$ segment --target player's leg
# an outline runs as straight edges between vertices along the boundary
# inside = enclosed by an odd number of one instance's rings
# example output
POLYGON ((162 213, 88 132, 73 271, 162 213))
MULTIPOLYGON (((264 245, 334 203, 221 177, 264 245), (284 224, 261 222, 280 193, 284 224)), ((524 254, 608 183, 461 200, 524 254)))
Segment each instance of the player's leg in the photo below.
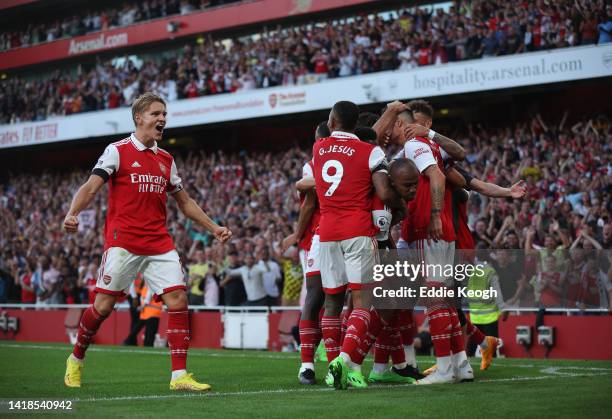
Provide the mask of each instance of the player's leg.
POLYGON ((190 321, 188 307, 188 299, 183 278, 183 272, 177 251, 173 250, 161 255, 147 256, 142 268, 142 272, 146 283, 154 293, 154 298, 163 300, 167 308, 168 315, 167 334, 168 345, 170 349, 172 372, 170 386, 171 390, 205 391, 210 389, 210 385, 197 382, 192 375, 187 373, 186 364, 190 338, 190 321))
MULTIPOLYGON (((451 303, 445 298, 430 298, 425 299, 426 313, 429 324, 436 360, 437 367, 436 371, 424 378, 417 381, 417 384, 435 384, 450 383, 454 382, 455 363, 452 354, 452 344, 453 324, 451 303)), ((450 250, 449 243, 442 241, 428 243, 424 240, 418 240, 417 245, 417 251, 421 253, 426 269, 430 268, 426 273, 425 281, 427 288, 444 289, 453 287, 452 278, 447 278, 442 272, 448 262, 452 267, 454 254, 448 254, 450 250)))
POLYGON ((73 348, 72 354, 68 357, 64 382, 67 387, 80 387, 83 362, 87 350, 104 320, 112 313, 117 297, 123 295, 136 275, 142 258, 132 254, 122 248, 114 247, 108 249, 104 253, 98 273, 98 278, 95 289, 96 295, 93 305, 85 310, 80 320, 77 335, 77 340, 73 348))
POLYGON ((298 375, 299 383, 306 384, 315 384, 314 362, 315 352, 321 340, 320 314, 325 298, 322 286, 321 278, 320 265, 319 236, 315 235, 312 240, 311 249, 306 255, 305 267, 306 297, 302 310, 299 324, 301 365, 298 375))
POLYGON ((484 337, 479 344, 482 357, 480 370, 482 371, 487 370, 490 366, 499 346, 501 345, 501 339, 498 338, 498 321, 477 327, 472 325, 484 337), (482 332, 478 329, 482 327, 482 332))
MULTIPOLYGON (((348 325, 341 352, 336 365, 347 371, 348 382, 354 387, 361 388, 367 387, 367 382, 361 372, 361 365, 375 338, 368 335, 373 316, 370 310, 372 306, 372 298, 371 291, 368 287, 373 281, 373 268, 377 258, 376 241, 370 237, 358 237, 341 241, 342 246, 344 263, 348 282, 351 289, 353 308, 348 320, 348 325)), ((384 326, 384 321, 375 313, 374 323, 381 321, 384 326)))
POLYGON ((156 335, 158 331, 159 323, 159 317, 151 317, 145 321, 145 326, 144 347, 153 347, 156 335))
POLYGON ((347 385, 347 370, 338 367, 336 360, 341 350, 341 327, 340 314, 342 310, 347 284, 346 272, 344 267, 342 250, 340 242, 320 242, 320 263, 322 284, 325 295, 324 312, 321 322, 322 335, 329 364, 329 372, 325 383, 338 389, 345 389, 347 385))

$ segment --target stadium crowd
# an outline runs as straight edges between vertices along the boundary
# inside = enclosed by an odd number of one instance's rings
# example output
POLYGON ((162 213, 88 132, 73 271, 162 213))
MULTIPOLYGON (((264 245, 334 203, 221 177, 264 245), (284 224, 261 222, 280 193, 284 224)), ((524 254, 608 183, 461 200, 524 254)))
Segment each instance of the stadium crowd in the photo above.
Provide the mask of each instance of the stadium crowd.
MULTIPOLYGON (((446 13, 442 8, 419 8, 369 16, 363 15, 348 17, 335 22, 320 22, 289 28, 279 28, 226 42, 206 36, 176 52, 160 53, 156 59, 141 60, 136 57, 99 61, 90 66, 80 65, 71 72, 57 70, 38 79, 10 77, 0 82, 0 123, 13 123, 130 105, 134 98, 146 91, 156 91, 169 101, 273 86, 315 83, 325 79, 398 69, 407 70, 419 66, 443 64, 449 62, 579 45, 611 42, 612 6, 605 6, 603 0, 544 2, 532 0, 518 1, 455 1, 446 13)), ((138 8, 129 2, 124 10, 138 8)))
MULTIPOLYGON (((467 132, 455 134, 468 152, 469 171, 479 179, 507 186, 521 179, 526 182, 527 196, 523 200, 487 199, 474 192, 468 202, 469 224, 478 248, 497 249, 491 263, 499 273, 502 292, 508 306, 586 308, 607 307, 612 296, 610 272, 612 221, 610 217, 610 193, 612 124, 604 115, 569 124, 567 112, 558 122, 544 121, 540 115, 507 127, 468 126, 467 132)), ((291 233, 299 211, 299 201, 293 185, 300 176, 303 163, 309 159, 310 150, 293 148, 280 153, 243 151, 239 153, 192 151, 186 156, 177 156, 177 165, 186 188, 214 220, 230 228, 235 236, 229 244, 222 245, 184 219, 173 203, 168 208, 169 229, 185 265, 191 304, 271 304, 297 305, 296 283, 301 281, 302 271, 295 248, 281 255, 281 240, 291 233)), ((42 304, 88 302, 95 285, 97 270, 103 250, 103 230, 105 211, 105 193, 98 194, 90 209, 81 213, 79 234, 66 236, 60 227, 73 193, 88 175, 84 170, 70 173, 12 174, 0 187, 0 302, 13 301, 42 304)), ((391 232, 397 242, 398 230, 391 232)))
POLYGON ((208 8, 241 0, 148 0, 146 1, 128 1, 102 9, 90 10, 50 22, 46 18, 44 22, 29 21, 27 27, 20 30, 0 32, 0 51, 36 45, 47 42, 84 35, 94 32, 129 26, 136 23, 141 23, 151 20, 180 14, 184 15, 208 8))

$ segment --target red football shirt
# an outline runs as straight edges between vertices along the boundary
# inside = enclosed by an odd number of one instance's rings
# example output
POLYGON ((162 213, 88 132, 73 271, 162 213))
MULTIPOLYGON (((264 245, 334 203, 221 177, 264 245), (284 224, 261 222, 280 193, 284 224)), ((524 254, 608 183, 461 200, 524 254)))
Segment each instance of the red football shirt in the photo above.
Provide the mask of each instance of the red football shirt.
MULTIPOLYGON (((405 157, 413 161, 421 174, 419 178, 415 198, 407 204, 407 212, 406 217, 402 223, 402 239, 408 242, 427 239, 430 220, 431 204, 430 183, 429 178, 422 173, 431 165, 436 164, 444 174, 444 159, 449 157, 436 143, 423 138, 418 137, 406 142, 404 149, 405 157)), ((440 215, 442 223, 442 240, 452 242, 456 240, 452 216, 452 203, 451 188, 446 184, 443 209, 440 215)))
MULTIPOLYGON (((311 245, 313 236, 318 233, 316 231, 319 225, 320 217, 320 209, 317 201, 315 209, 307 226, 305 231, 298 244, 299 248, 307 251, 310 250, 311 245)), ((302 171, 302 177, 314 178, 314 174, 312 165, 312 161, 309 161, 304 164, 302 171)), ((305 195, 301 194, 300 197, 301 204, 303 204, 304 198, 305 195)))
POLYGON ((373 237, 376 233, 372 218, 372 203, 373 193, 372 172, 380 170, 386 170, 386 161, 384 153, 381 148, 359 140, 357 136, 346 132, 334 131, 330 137, 324 138, 316 142, 313 148, 313 160, 315 184, 321 212, 319 227, 320 242, 338 241, 361 236, 373 237))
POLYGON ((109 182, 108 207, 105 228, 105 249, 112 247, 121 247, 136 255, 149 255, 162 254, 174 249, 174 245, 166 227, 166 211, 167 193, 175 193, 181 190, 182 186, 173 157, 168 153, 155 145, 148 149, 133 135, 121 141, 109 144, 92 172, 102 177, 109 182))

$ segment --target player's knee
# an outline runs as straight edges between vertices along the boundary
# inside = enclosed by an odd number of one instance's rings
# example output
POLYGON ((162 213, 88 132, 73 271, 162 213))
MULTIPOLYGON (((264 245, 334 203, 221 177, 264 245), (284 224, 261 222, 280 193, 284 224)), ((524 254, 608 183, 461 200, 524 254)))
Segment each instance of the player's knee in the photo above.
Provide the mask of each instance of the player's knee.
POLYGON ((343 306, 344 298, 344 293, 338 294, 325 294, 325 316, 333 316, 340 315, 343 306))
POLYGON ((114 308, 116 300, 116 296, 100 293, 98 293, 95 298, 94 305, 95 310, 101 315, 105 317, 111 314, 114 308))
POLYGON ((179 290, 172 291, 163 295, 162 298, 169 310, 178 310, 182 309, 187 308, 188 302, 187 293, 181 289, 179 290))

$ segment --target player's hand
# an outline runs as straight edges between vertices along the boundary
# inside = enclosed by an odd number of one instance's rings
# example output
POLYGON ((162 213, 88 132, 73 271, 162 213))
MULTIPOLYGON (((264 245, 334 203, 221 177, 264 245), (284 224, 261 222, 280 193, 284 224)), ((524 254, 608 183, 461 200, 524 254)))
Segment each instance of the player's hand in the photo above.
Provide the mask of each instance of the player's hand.
POLYGON ((417 124, 408 124, 404 129, 404 134, 405 138, 411 139, 417 137, 427 137, 429 133, 429 129, 421 125, 417 124))
POLYGON ((63 225, 64 230, 68 233, 73 233, 77 232, 79 222, 77 217, 73 215, 66 215, 63 225))
POLYGON ((524 186, 524 182, 521 180, 515 184, 511 186, 510 191, 510 196, 515 199, 518 199, 523 197, 526 193, 526 187, 524 186))
POLYGON ((298 234, 295 233, 291 234, 285 238, 283 240, 281 244, 281 253, 283 253, 290 247, 297 243, 298 239, 297 235, 298 234))
POLYGON ((409 109, 407 105, 397 100, 387 104, 387 109, 399 115, 401 113, 408 110, 409 109))
POLYGON ((213 232, 214 237, 222 243, 224 243, 228 241, 232 236, 232 232, 226 227, 217 227, 213 232))
POLYGON ((428 240, 433 240, 436 242, 442 238, 442 224, 441 219, 439 214, 432 214, 430 218, 430 222, 428 230, 428 240))
POLYGON ((391 129, 387 129, 381 136, 377 138, 379 146, 384 147, 388 146, 391 141, 392 134, 392 130, 391 129))

